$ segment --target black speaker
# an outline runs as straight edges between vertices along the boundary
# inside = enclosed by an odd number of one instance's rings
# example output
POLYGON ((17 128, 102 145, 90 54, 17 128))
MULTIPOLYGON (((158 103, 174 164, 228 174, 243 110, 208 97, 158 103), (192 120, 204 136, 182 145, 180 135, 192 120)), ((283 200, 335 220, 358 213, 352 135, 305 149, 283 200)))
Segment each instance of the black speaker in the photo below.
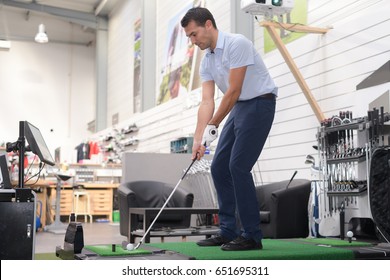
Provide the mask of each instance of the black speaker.
POLYGON ((82 250, 84 246, 83 231, 82 224, 75 221, 75 216, 73 212, 71 215, 71 220, 67 228, 64 241, 64 248, 62 248, 66 251, 72 251, 72 253, 77 254, 81 253, 82 250))
POLYGON ((0 219, 1 223, 0 228, 0 260, 29 260, 34 259, 35 250, 36 204, 35 193, 30 189, 18 188, 20 189, 4 189, 0 190, 0 219))

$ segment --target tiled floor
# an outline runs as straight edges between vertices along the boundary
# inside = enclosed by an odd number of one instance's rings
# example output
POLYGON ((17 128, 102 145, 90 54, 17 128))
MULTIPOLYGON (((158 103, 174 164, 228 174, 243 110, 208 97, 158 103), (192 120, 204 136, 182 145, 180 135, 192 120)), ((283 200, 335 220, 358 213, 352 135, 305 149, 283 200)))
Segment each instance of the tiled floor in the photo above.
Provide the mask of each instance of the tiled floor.
MULTIPOLYGON (((119 230, 119 224, 103 223, 83 223, 84 244, 101 244, 120 243, 124 240, 126 240, 126 237, 120 235, 119 230)), ((36 233, 35 248, 35 253, 44 253, 55 252, 56 246, 63 246, 65 234, 56 234, 49 232, 42 231, 36 233)))
MULTIPOLYGON (((128 239, 124 236, 121 236, 119 232, 119 223, 94 223, 82 223, 83 228, 84 240, 84 245, 112 244, 120 244, 128 239)), ((56 234, 49 232, 42 231, 36 233, 35 248, 35 253, 54 253, 57 246, 63 246, 65 234, 56 234)), ((182 238, 178 237, 168 237, 170 238, 165 238, 165 242, 180 242, 182 238)), ((194 237, 188 237, 186 241, 196 241, 205 237, 201 237, 198 236, 194 237)), ((150 242, 161 242, 160 238, 152 238, 150 242)), ((140 241, 140 239, 136 239, 136 243, 140 241)))

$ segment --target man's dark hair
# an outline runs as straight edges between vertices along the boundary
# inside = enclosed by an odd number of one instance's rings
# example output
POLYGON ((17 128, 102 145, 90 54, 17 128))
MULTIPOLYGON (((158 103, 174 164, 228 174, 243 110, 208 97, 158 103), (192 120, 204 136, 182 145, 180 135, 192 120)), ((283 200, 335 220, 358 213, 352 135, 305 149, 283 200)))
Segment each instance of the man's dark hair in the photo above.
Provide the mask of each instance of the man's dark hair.
POLYGON ((212 24, 215 29, 217 29, 216 23, 214 18, 210 11, 208 9, 201 7, 195 7, 190 9, 189 9, 181 21, 181 26, 184 28, 188 25, 190 21, 194 21, 198 26, 200 26, 204 27, 207 20, 211 20, 212 24))

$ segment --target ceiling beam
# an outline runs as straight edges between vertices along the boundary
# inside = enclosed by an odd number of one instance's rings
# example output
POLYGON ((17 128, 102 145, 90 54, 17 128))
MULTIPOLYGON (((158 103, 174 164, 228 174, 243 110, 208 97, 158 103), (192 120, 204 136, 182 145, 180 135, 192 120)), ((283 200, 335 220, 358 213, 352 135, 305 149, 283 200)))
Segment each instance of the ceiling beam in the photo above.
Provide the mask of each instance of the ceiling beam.
POLYGON ((107 30, 108 24, 107 18, 100 16, 96 16, 92 13, 83 12, 62 8, 44 5, 35 2, 29 3, 25 3, 9 0, 2 0, 1 3, 7 6, 39 12, 48 14, 59 17, 68 21, 84 26, 95 29, 103 30, 107 30))
POLYGON ((95 12, 95 16, 98 16, 103 9, 106 5, 107 4, 107 0, 101 0, 97 7, 96 6, 95 12))

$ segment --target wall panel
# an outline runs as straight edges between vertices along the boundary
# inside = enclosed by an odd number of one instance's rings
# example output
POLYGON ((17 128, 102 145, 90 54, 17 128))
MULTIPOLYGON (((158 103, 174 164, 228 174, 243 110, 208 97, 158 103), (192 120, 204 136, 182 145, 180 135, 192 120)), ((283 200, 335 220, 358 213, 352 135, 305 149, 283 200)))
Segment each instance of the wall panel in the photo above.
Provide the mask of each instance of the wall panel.
MULTIPOLYGON (((389 1, 372 0, 366 1, 308 0, 308 22, 314 27, 333 27, 326 35, 310 34, 286 45, 301 71, 326 117, 330 117, 342 110, 353 110, 355 116, 365 114, 364 106, 386 90, 389 86, 374 87, 361 93, 356 91, 356 85, 390 59, 388 44, 390 33, 390 17, 387 12, 390 8, 389 1)), ((262 172, 264 182, 278 181, 290 178, 294 170, 300 170, 296 178, 310 178, 310 169, 304 162, 307 154, 317 155, 312 147, 316 142, 316 134, 319 123, 286 64, 277 49, 262 56, 279 88, 279 96, 274 124, 257 166, 262 172)), ((121 125, 136 122, 140 128, 138 135, 140 139, 137 152, 169 152, 169 142, 177 137, 190 136, 195 127, 197 107, 188 108, 186 96, 173 100, 123 121, 121 125)), ((157 14, 157 40, 156 51, 157 65, 161 65, 161 61, 164 50, 168 21, 172 15, 172 11, 178 11, 189 2, 169 0, 167 1, 158 1, 157 14)), ((223 1, 207 1, 207 6, 215 16, 219 28, 227 32, 230 28, 230 6, 223 1)), ((254 18, 254 37, 256 48, 263 54, 263 30, 254 18)), ((159 82, 160 69, 156 69, 156 78, 159 82)), ((218 104, 221 98, 219 93, 216 98, 218 104)))

